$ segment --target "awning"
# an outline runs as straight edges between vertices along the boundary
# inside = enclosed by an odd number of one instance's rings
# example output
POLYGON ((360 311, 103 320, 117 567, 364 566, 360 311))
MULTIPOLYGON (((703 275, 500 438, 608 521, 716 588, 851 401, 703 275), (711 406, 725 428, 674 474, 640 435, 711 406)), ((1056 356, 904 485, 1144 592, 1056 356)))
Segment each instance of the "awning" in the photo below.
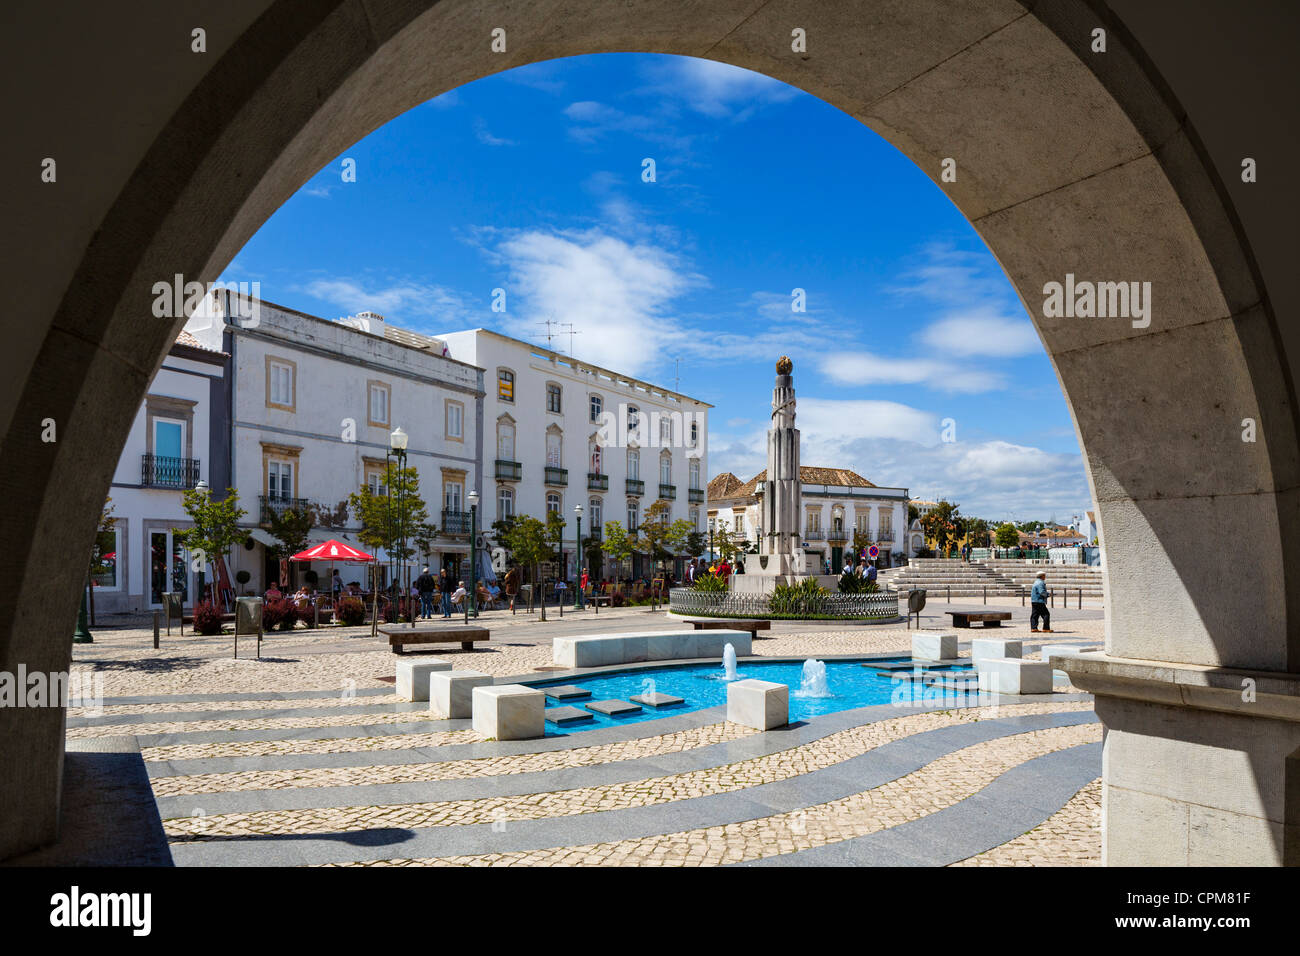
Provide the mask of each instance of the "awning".
POLYGON ((261 528, 252 528, 248 534, 251 538, 267 547, 277 547, 281 546, 282 542, 265 530, 261 528))

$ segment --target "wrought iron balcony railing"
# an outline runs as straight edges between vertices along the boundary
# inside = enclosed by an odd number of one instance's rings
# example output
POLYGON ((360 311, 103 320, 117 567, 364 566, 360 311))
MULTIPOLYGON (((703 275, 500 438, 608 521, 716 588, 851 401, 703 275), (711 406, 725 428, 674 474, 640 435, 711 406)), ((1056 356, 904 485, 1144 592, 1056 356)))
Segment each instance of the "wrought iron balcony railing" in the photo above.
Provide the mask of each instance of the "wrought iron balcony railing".
POLYGON ((200 463, 199 459, 170 457, 145 454, 142 458, 142 486, 149 487, 184 489, 191 489, 195 487, 200 478, 200 463))
POLYGON ((703 503, 705 493, 703 489, 693 488, 688 490, 688 499, 690 503, 703 503))
POLYGON ((659 498, 666 500, 676 500, 676 486, 672 484, 659 483, 659 498))
POLYGON ((626 479, 626 495, 640 496, 644 494, 644 481, 635 479, 626 479))
POLYGON ((563 486, 567 486, 567 469, 550 466, 546 466, 545 471, 544 480, 545 484, 563 486))
POLYGON ((471 512, 444 509, 441 513, 441 523, 440 530, 442 534, 453 536, 468 536, 471 532, 471 512))
POLYGON ((499 459, 495 461, 495 477, 500 480, 521 480, 522 468, 520 463, 515 461, 499 459))
POLYGON ((587 490, 607 491, 609 482, 608 475, 589 472, 587 476, 587 490))
POLYGON ((805 531, 803 536, 805 540, 824 540, 826 537, 826 533, 821 529, 809 529, 805 531))
POLYGON ((313 502, 309 499, 284 496, 259 496, 262 523, 269 521, 273 515, 278 516, 289 510, 305 513, 313 513, 314 509, 313 502))
POLYGON ((827 533, 827 539, 831 541, 837 541, 842 542, 848 540, 848 532, 844 529, 836 529, 832 528, 827 533))

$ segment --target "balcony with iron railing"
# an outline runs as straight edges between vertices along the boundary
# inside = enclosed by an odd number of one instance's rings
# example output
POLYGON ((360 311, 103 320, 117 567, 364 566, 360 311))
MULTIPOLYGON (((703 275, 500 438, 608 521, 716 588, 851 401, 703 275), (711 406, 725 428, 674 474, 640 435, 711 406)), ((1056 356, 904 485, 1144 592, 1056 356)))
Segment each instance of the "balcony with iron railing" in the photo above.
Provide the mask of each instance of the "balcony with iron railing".
POLYGON ((895 538, 894 532, 890 529, 882 529, 876 532, 875 539, 878 542, 893 542, 895 538))
POLYGON ((563 486, 567 486, 567 469, 545 465, 544 483, 548 485, 563 486))
POLYGON ((834 542, 843 542, 848 540, 848 532, 842 528, 832 528, 827 533, 827 540, 834 542))
POLYGON ((517 481, 521 479, 522 471, 521 463, 514 461, 497 459, 495 462, 495 477, 499 480, 510 480, 517 481))
POLYGON ((676 488, 675 484, 669 484, 659 483, 659 498, 665 500, 676 500, 676 488))
POLYGON ((444 509, 441 513, 441 519, 440 532, 445 535, 452 536, 468 536, 471 532, 471 512, 444 509))
POLYGON ((270 521, 272 517, 281 515, 285 512, 292 510, 303 514, 313 513, 314 505, 311 499, 282 496, 259 496, 261 519, 263 523, 270 521))
POLYGON ((592 527, 583 536, 597 542, 603 540, 603 528, 599 527, 592 527))
POLYGON ((644 494, 644 481, 636 479, 625 479, 626 493, 628 495, 640 496, 644 494))
POLYGON ((688 499, 690 503, 703 503, 705 494, 704 489, 692 488, 688 490, 688 499))
POLYGON ((825 531, 819 528, 812 528, 806 530, 803 536, 805 540, 815 540, 819 541, 825 539, 826 535, 825 531))
POLYGON ((608 475, 589 472, 587 476, 587 490, 608 491, 609 481, 608 475))
POLYGON ((200 460, 144 454, 142 458, 142 486, 147 487, 178 489, 191 489, 195 487, 200 478, 200 460))

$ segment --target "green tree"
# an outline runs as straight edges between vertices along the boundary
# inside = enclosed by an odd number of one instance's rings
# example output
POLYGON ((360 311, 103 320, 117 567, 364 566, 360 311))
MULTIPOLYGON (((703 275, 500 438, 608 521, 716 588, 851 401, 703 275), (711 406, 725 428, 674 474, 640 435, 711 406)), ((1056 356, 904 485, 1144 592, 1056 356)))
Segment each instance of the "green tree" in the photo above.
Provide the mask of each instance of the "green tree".
POLYGON ((939 557, 947 553, 949 543, 961 538, 965 520, 960 516, 958 506, 943 499, 935 507, 921 517, 921 525, 928 538, 934 540, 939 557))
POLYGON ((281 543, 267 548, 268 552, 277 559, 286 559, 306 548, 308 535, 314 523, 314 517, 310 508, 285 508, 281 512, 270 511, 267 530, 281 543))
POLYGON ((609 521, 604 524, 603 545, 605 554, 615 563, 615 580, 616 586, 621 579, 620 574, 623 562, 629 560, 636 551, 637 543, 636 536, 628 533, 620 521, 609 521))
POLYGON ((920 515, 919 509, 915 505, 908 503, 908 522, 909 527, 913 521, 917 520, 920 515))
POLYGON ((696 530, 692 526, 692 529, 686 537, 683 551, 688 557, 697 558, 703 554, 707 547, 707 538, 703 532, 696 530))
POLYGON ((966 521, 966 529, 968 543, 973 547, 986 548, 990 546, 991 536, 991 531, 988 521, 982 518, 973 518, 966 521))
MULTIPOLYGON (((534 593, 539 592, 541 563, 554 560, 554 524, 560 519, 557 514, 551 513, 545 522, 526 515, 517 515, 507 522, 495 523, 502 526, 499 535, 500 542, 519 564, 530 570, 534 593)), ((547 620, 544 594, 541 603, 541 621, 547 620)))
POLYGON ((188 490, 183 493, 183 506, 193 526, 186 529, 173 529, 174 536, 190 552, 192 565, 199 572, 199 587, 194 604, 201 602, 204 585, 204 571, 207 563, 224 562, 233 546, 242 544, 249 537, 247 532, 237 526, 247 513, 238 506, 238 492, 233 488, 227 488, 225 497, 214 501, 208 491, 188 490))
POLYGON ((1009 548, 1014 546, 1018 543, 1019 537, 1019 533, 1015 525, 1010 522, 1004 522, 997 527, 995 534, 996 545, 1000 548, 1009 548))
POLYGON ((388 490, 383 494, 373 493, 367 484, 349 496, 350 507, 361 525, 360 540, 371 548, 381 548, 401 562, 409 561, 417 552, 418 539, 425 526, 430 527, 427 507, 420 494, 418 470, 414 467, 398 468, 391 464, 387 465, 384 485, 388 490))
MULTIPOLYGON (((638 531, 636 549, 649 554, 656 565, 672 556, 673 548, 680 544, 680 528, 675 529, 670 519, 671 505, 662 499, 655 502, 647 508, 638 531)), ((680 522, 689 530, 689 522, 680 522)))

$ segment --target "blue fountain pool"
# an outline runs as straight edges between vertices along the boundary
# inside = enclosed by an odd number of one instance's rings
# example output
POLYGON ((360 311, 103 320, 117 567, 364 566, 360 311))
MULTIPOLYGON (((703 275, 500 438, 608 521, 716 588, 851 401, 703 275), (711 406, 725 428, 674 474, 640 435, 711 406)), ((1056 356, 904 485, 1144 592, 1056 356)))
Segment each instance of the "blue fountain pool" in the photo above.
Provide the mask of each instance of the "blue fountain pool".
MULTIPOLYGON (((644 721, 725 705, 727 684, 722 664, 696 664, 620 671, 603 675, 529 682, 530 686, 542 689, 573 684, 592 693, 590 698, 560 701, 547 699, 547 707, 571 706, 583 711, 588 702, 613 699, 627 701, 633 696, 652 691, 683 698, 684 704, 661 708, 643 707, 640 712, 617 718, 594 713, 592 720, 558 726, 548 721, 547 734, 563 734, 644 721)), ((788 685, 791 690, 789 714, 792 722, 844 710, 937 696, 940 692, 862 665, 909 662, 911 658, 901 657, 890 661, 834 660, 825 661, 828 696, 806 696, 800 692, 804 662, 775 662, 741 661, 738 666, 736 679, 754 678, 788 685)), ((967 673, 972 670, 968 662, 952 665, 941 665, 928 669, 967 673)))

